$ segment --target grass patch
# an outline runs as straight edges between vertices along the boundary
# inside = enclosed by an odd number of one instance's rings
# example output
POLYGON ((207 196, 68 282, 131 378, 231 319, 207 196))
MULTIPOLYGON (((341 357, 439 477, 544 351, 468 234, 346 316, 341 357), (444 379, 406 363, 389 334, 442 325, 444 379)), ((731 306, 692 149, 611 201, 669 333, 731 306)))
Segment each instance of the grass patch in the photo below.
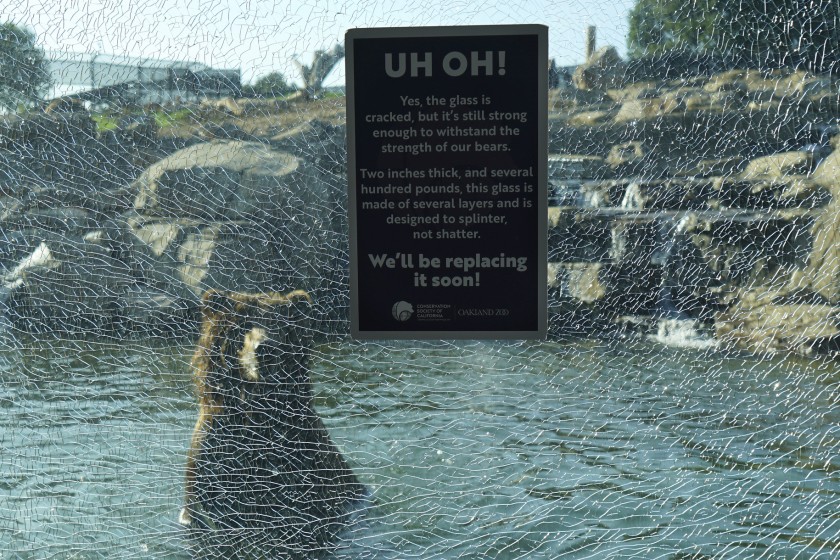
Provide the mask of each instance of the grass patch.
POLYGON ((193 110, 184 108, 174 111, 160 111, 154 113, 154 118, 159 128, 162 129, 190 123, 193 122, 193 110))
POLYGON ((117 129, 119 124, 119 119, 113 115, 101 114, 92 114, 91 117, 96 124, 96 129, 98 133, 102 133, 117 129))
POLYGON ((327 90, 320 93, 318 96, 319 99, 328 99, 343 98, 346 96, 344 92, 336 91, 331 91, 327 90))

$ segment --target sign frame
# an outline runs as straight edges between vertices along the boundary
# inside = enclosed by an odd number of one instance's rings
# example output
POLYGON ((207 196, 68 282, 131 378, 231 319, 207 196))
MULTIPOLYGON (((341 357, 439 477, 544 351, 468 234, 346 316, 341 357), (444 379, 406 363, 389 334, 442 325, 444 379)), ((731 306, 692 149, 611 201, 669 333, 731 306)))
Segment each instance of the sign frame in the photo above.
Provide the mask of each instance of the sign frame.
MULTIPOLYGON (((548 29, 545 25, 498 25, 351 29, 346 34, 347 155, 350 259, 350 316, 351 336, 356 339, 367 340, 407 339, 440 340, 498 339, 503 340, 545 339, 547 332, 547 277, 548 271, 547 252, 548 198, 547 188, 548 132, 547 94, 548 90, 548 29), (537 153, 535 160, 534 180, 536 191, 536 262, 532 264, 536 274, 534 285, 536 307, 533 311, 534 321, 533 328, 499 330, 475 328, 466 330, 426 329, 389 330, 380 328, 368 329, 362 324, 360 309, 360 282, 364 280, 360 270, 359 223, 359 146, 356 98, 360 95, 377 95, 377 92, 363 91, 364 85, 358 81, 357 65, 364 62, 357 59, 357 41, 370 40, 413 39, 434 41, 444 39, 528 36, 536 38, 536 61, 537 73, 531 90, 519 83, 509 85, 521 95, 531 92, 536 95, 535 128, 537 153)), ((395 327, 401 323, 397 318, 405 311, 409 316, 415 311, 408 302, 396 300, 392 309, 395 327), (398 309, 403 303, 409 307, 398 309)), ((489 309, 495 308, 495 302, 488 302, 489 309)), ((516 301, 510 301, 504 305, 516 305, 516 301)))

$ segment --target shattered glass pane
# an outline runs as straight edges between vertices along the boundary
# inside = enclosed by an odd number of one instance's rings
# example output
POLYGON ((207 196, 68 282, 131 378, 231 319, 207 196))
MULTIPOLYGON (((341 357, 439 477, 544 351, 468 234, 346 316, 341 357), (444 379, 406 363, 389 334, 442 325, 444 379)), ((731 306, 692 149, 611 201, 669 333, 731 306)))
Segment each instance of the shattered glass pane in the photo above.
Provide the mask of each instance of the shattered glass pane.
POLYGON ((88 2, 0 1, 0 480, 0 550, 4 558, 508 558, 713 559, 837 558, 840 553, 840 82, 840 7, 832 1, 639 1, 318 2, 88 2), (541 24, 549 27, 548 274, 549 337, 539 341, 354 341, 349 335, 349 240, 343 38, 350 27, 541 24))

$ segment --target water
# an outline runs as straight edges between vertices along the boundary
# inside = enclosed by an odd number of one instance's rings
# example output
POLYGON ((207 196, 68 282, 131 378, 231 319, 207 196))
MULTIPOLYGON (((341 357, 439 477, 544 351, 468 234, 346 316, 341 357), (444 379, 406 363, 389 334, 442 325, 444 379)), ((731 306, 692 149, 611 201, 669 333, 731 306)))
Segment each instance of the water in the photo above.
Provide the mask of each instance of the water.
MULTIPOLYGON (((677 349, 641 340, 625 346, 593 342, 556 343, 396 343, 392 345, 343 343, 318 348, 313 370, 320 411, 332 435, 375 498, 365 524, 340 543, 335 558, 615 558, 663 559, 750 558, 837 558, 840 543, 840 363, 726 354, 715 350, 677 349)), ((0 549, 2 558, 186 558, 184 535, 175 523, 181 499, 184 458, 196 413, 188 371, 190 346, 47 341, 8 345, 0 353, 0 549)))

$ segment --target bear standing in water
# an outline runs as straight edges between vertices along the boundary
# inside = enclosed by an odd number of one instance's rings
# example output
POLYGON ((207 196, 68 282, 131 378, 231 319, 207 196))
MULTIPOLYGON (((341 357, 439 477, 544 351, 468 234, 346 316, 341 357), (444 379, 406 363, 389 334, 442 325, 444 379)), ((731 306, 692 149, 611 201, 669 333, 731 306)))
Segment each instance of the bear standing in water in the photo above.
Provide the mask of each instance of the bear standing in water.
POLYGON ((243 539, 248 533, 287 552, 308 552, 327 547, 337 531, 346 523, 350 511, 366 493, 329 437, 324 424, 314 410, 309 368, 312 335, 305 312, 312 300, 306 292, 299 290, 286 294, 242 294, 210 290, 203 297, 203 323, 192 365, 199 401, 199 414, 187 459, 185 503, 178 520, 197 534, 234 532, 243 539))

